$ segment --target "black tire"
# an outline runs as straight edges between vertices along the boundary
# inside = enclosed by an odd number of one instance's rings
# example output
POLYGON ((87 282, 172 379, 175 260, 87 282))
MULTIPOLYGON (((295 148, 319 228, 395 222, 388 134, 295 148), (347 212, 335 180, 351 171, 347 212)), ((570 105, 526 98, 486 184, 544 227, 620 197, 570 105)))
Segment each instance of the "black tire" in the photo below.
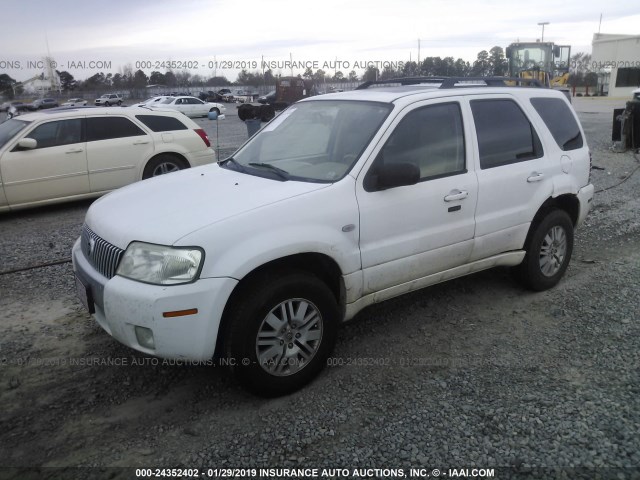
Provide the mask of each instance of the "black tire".
POLYGON ((216 112, 218 116, 219 114, 220 116, 220 111, 219 109, 214 107, 215 108, 213 108, 208 112, 216 112))
POLYGON ((513 269, 514 276, 526 287, 535 291, 541 291, 551 288, 557 284, 564 274, 569 264, 574 244, 574 226, 568 214, 562 210, 551 210, 539 221, 532 225, 532 229, 528 238, 525 257, 522 263, 513 269))
POLYGON ((169 173, 190 167, 185 161, 171 154, 161 154, 152 158, 147 164, 144 169, 142 178, 146 179, 168 173, 169 173))
POLYGON ((247 104, 243 104, 238 107, 237 111, 238 117, 242 122, 249 119, 253 119, 257 118, 257 114, 256 109, 253 105, 247 104))
POLYGON ((270 105, 261 105, 259 108, 259 116, 261 121, 265 123, 270 121, 271 120, 275 117, 275 109, 270 105))
POLYGON ((104 105, 107 107, 111 106, 110 105, 110 104, 107 100, 104 105))
POLYGON ((123 101, 118 101, 117 104, 119 106, 121 106, 122 102, 123 101))
POLYGON ((243 387, 260 396, 271 397, 284 395, 299 389, 315 378, 323 368, 335 344, 340 315, 336 300, 326 284, 316 277, 305 272, 289 271, 262 275, 245 285, 236 301, 228 312, 230 316, 225 337, 225 348, 235 377, 243 387), (282 320, 282 330, 271 327, 275 320, 282 320), (259 345, 258 334, 262 333, 263 345, 259 345), (293 311, 302 316, 287 315, 293 311), (295 323, 303 317, 302 323, 295 323), (305 361, 303 353, 309 357, 305 361), (257 352, 261 348, 261 357, 257 352))

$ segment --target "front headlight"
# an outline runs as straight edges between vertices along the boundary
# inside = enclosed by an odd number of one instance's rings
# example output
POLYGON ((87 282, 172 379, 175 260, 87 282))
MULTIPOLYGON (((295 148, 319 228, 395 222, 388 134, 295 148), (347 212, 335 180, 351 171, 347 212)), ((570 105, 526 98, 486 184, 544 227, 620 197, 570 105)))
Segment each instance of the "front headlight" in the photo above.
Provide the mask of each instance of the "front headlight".
POLYGON ((195 280, 198 276, 204 255, 203 251, 197 248, 178 248, 133 241, 127 248, 118 268, 117 274, 130 279, 157 285, 172 285, 189 283, 195 280))

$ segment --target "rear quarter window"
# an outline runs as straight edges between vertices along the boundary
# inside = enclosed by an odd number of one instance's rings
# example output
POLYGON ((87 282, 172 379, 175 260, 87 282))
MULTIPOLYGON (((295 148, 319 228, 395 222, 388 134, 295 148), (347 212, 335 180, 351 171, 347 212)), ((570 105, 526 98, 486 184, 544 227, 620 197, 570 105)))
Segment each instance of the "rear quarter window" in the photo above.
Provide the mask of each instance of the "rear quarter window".
POLYGON ((561 99, 551 98, 531 98, 531 103, 550 131, 555 141, 562 150, 567 151, 582 148, 583 144, 583 140, 579 126, 570 110, 569 106, 561 99))
POLYGON ((136 115, 136 118, 153 131, 156 132, 160 132, 182 130, 187 130, 188 128, 179 120, 173 117, 152 115, 136 115))

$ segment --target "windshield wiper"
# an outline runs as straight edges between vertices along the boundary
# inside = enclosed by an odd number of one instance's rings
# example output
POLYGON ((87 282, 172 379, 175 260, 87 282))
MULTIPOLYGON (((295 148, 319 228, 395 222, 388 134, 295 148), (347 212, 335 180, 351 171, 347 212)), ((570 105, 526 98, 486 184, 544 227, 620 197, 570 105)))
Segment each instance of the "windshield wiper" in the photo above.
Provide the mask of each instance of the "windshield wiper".
POLYGON ((233 157, 230 157, 218 163, 226 168, 228 164, 231 164, 235 166, 235 170, 236 170, 240 172, 246 173, 246 168, 240 163, 236 161, 233 157))
POLYGON ((290 173, 285 170, 275 166, 271 164, 259 162, 251 162, 247 164, 254 167, 259 167, 266 168, 272 171, 285 180, 290 180, 290 173))

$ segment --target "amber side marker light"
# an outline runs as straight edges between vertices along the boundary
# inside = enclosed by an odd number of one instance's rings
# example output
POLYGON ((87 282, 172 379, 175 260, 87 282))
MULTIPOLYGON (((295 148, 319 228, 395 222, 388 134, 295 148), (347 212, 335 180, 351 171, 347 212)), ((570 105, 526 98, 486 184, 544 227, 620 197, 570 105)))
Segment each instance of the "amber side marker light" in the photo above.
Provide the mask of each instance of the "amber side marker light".
POLYGON ((194 315, 198 313, 198 309, 197 308, 194 308, 190 309, 177 311, 165 312, 164 311, 163 316, 165 318, 170 318, 183 316, 194 315))

